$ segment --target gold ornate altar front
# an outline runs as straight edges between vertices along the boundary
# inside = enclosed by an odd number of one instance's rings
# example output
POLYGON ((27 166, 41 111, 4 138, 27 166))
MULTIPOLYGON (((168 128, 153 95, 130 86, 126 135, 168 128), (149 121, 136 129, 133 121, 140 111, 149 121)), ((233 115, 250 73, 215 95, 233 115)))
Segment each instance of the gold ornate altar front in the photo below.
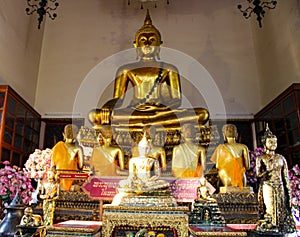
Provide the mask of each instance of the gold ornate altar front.
POLYGON ((145 228, 166 227, 173 228, 176 232, 178 237, 188 237, 188 215, 186 214, 189 210, 188 207, 139 207, 119 206, 105 205, 104 208, 102 231, 102 237, 110 237, 114 231, 116 227, 133 227, 139 229, 145 228))
POLYGON ((214 194, 213 196, 217 201, 221 211, 225 219, 227 224, 254 224, 257 222, 258 214, 258 204, 257 200, 258 200, 257 194, 253 193, 240 192, 232 193, 222 193, 214 194))

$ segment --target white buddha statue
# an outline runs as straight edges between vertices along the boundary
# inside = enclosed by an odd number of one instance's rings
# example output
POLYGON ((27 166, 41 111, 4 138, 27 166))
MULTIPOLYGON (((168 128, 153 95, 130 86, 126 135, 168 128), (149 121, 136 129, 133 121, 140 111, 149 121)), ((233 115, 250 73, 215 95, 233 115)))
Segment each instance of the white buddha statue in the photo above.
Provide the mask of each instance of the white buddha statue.
POLYGON ((139 156, 131 158, 129 161, 129 175, 127 179, 120 181, 120 186, 118 190, 120 192, 138 193, 137 194, 154 191, 161 189, 165 189, 169 188, 169 183, 163 180, 159 179, 161 175, 161 168, 157 159, 151 158, 149 156, 151 149, 150 144, 144 133, 144 136, 138 145, 139 156))

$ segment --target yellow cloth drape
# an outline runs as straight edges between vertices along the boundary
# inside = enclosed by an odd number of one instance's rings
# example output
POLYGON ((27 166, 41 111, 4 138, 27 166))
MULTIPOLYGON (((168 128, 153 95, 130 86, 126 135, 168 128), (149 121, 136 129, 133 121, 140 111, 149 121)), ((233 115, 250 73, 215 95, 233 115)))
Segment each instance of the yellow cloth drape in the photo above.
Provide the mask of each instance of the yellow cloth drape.
POLYGON ((243 188, 243 177, 245 173, 246 170, 243 163, 243 158, 239 157, 234 157, 230 151, 226 147, 226 145, 220 145, 217 149, 217 154, 218 152, 216 159, 217 168, 226 172, 227 176, 231 178, 231 182, 232 186, 236 186, 242 188, 243 188))
POLYGON ((175 177, 180 178, 187 178, 200 177, 201 171, 201 165, 199 164, 196 169, 197 170, 194 170, 186 168, 177 168, 173 167, 172 171, 172 175, 175 177))
MULTIPOLYGON (((64 142, 60 141, 53 147, 52 160, 53 165, 55 165, 57 170, 64 170, 63 172, 58 171, 57 174, 62 173, 69 173, 68 169, 72 172, 79 170, 78 169, 78 159, 75 155, 75 157, 71 157, 64 142)), ((69 179, 60 179, 60 185, 63 190, 68 191, 69 191, 73 183, 73 180, 69 179)))
POLYGON ((198 146, 194 145, 189 145, 185 143, 175 147, 173 151, 172 164, 172 174, 174 177, 181 178, 187 178, 200 177, 202 173, 203 173, 201 164, 199 162, 199 153, 198 146))
POLYGON ((93 149, 92 160, 92 164, 95 171, 95 175, 98 176, 117 176, 117 167, 118 167, 115 163, 113 155, 106 153, 100 148, 95 148, 93 149))

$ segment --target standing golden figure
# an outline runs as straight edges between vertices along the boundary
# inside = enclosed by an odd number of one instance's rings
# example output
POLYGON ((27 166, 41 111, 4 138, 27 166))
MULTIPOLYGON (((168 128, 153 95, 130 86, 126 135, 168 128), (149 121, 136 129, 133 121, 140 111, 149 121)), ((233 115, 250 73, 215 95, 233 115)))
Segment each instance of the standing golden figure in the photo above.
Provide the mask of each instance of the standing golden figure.
POLYGON ((245 173, 250 167, 249 151, 246 145, 236 142, 238 134, 236 126, 232 124, 225 124, 222 129, 223 134, 225 142, 225 144, 218 145, 211 158, 211 161, 216 164, 216 168, 218 169, 218 174, 225 188, 232 187, 237 187, 242 188, 246 186, 246 178, 245 173))
POLYGON ((47 172, 48 177, 48 179, 45 183, 44 181, 41 192, 40 197, 43 201, 43 214, 44 224, 45 226, 52 225, 53 225, 54 215, 56 203, 56 200, 59 198, 60 188, 59 182, 57 181, 55 168, 47 172))
MULTIPOLYGON (((77 125, 69 124, 65 126, 63 136, 64 138, 64 142, 62 141, 59 142, 52 148, 51 167, 56 167, 58 176, 61 173, 73 173, 82 169, 83 167, 83 152, 82 147, 76 144, 76 136, 78 132, 77 125)), ((68 179, 60 179, 60 183, 61 189, 66 191, 70 191, 74 180, 68 179)))
POLYGON ((94 176, 117 176, 119 170, 124 170, 124 153, 121 148, 117 146, 112 144, 113 135, 111 125, 103 125, 99 134, 99 136, 101 139, 103 144, 101 144, 98 146, 94 147, 92 155, 92 167, 94 171, 94 176))
POLYGON ((195 131, 195 127, 191 124, 184 124, 182 128, 182 135, 184 142, 178 145, 173 147, 172 164, 172 173, 174 177, 180 178, 184 178, 203 177, 206 166, 206 149, 203 147, 194 143, 194 140, 196 135, 195 131))
POLYGON ((295 232, 295 223, 292 215, 291 206, 291 197, 288 173, 288 167, 285 159, 282 155, 274 153, 277 147, 277 137, 271 133, 267 125, 265 134, 262 140, 266 153, 256 158, 256 169, 257 177, 261 179, 261 181, 259 193, 260 219, 257 226, 257 231, 268 232, 292 233, 295 232))
POLYGON ((178 70, 174 65, 156 60, 159 56, 160 49, 162 42, 160 32, 153 26, 148 10, 143 26, 137 31, 134 43, 139 61, 122 66, 117 70, 114 88, 114 94, 113 99, 104 104, 102 108, 92 110, 89 114, 89 119, 96 129, 101 127, 102 124, 114 124, 117 126, 142 129, 145 125, 159 125, 170 128, 180 128, 180 123, 193 121, 198 124, 205 124, 209 118, 209 114, 207 110, 203 108, 185 109, 178 108, 181 104, 182 99, 180 78, 178 70), (127 108, 119 108, 123 103, 129 84, 133 87, 133 97, 127 108))

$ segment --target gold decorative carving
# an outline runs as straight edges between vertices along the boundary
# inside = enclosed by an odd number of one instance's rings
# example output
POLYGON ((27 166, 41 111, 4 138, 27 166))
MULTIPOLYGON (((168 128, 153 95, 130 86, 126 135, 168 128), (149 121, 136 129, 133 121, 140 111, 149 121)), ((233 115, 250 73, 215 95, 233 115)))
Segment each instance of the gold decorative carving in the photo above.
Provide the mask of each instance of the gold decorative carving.
POLYGON ((235 236, 233 237, 243 236, 247 236, 247 233, 245 232, 205 232, 201 231, 201 232, 196 231, 191 228, 189 228, 189 230, 193 236, 203 236, 218 237, 235 236))
POLYGON ((84 227, 80 228, 76 227, 63 227, 51 226, 47 226, 46 229, 47 233, 49 231, 56 231, 67 232, 71 232, 88 233, 95 233, 102 227, 100 226, 97 228, 88 228, 84 227))
POLYGON ((168 227, 176 230, 178 237, 188 237, 188 215, 181 211, 188 210, 184 207, 170 207, 166 208, 150 207, 135 207, 109 206, 105 206, 104 209, 103 219, 102 236, 105 237, 110 237, 113 231, 116 227, 120 227, 127 226, 132 227, 143 228, 168 227))
POLYGON ((190 211, 188 206, 169 207, 165 207, 153 206, 149 207, 143 206, 118 206, 108 205, 104 205, 104 211, 112 210, 115 211, 145 211, 152 212, 156 211, 163 212, 178 212, 176 213, 182 212, 182 213, 190 211))

